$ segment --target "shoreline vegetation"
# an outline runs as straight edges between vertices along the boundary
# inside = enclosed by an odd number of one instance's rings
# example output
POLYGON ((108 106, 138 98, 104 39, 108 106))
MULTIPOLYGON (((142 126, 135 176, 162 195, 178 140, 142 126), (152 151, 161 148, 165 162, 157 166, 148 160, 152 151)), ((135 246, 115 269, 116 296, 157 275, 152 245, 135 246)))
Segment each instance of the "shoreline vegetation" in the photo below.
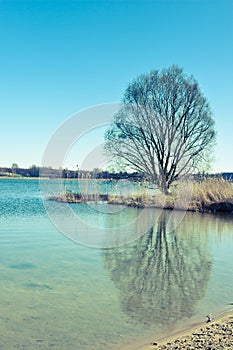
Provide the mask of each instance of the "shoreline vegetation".
POLYGON ((189 183, 185 183, 185 186, 178 184, 174 186, 169 194, 165 195, 157 191, 153 194, 149 194, 146 187, 144 191, 140 190, 135 194, 116 195, 108 194, 97 194, 65 192, 59 195, 49 197, 49 200, 70 203, 80 203, 92 201, 105 201, 109 204, 116 205, 122 205, 139 208, 158 208, 184 210, 200 212, 207 212, 211 213, 220 212, 228 212, 233 213, 233 183, 222 178, 208 178, 200 181, 194 181, 189 183), (182 192, 178 189, 182 186, 182 192))
POLYGON ((85 181, 89 180, 98 181, 123 181, 136 182, 139 184, 139 190, 133 194, 125 193, 125 195, 100 194, 96 193, 92 194, 86 193, 77 193, 66 191, 58 195, 49 197, 48 199, 60 202, 71 203, 80 203, 92 201, 106 201, 108 204, 129 206, 139 208, 161 208, 170 210, 174 209, 191 211, 196 212, 209 212, 207 213, 224 212, 233 213, 233 173, 227 173, 208 175, 204 176, 200 174, 195 175, 193 181, 189 183, 189 189, 187 186, 188 182, 184 182, 185 186, 179 191, 180 186, 179 183, 173 185, 168 195, 163 194, 158 191, 153 194, 149 193, 148 186, 144 185, 140 186, 146 183, 142 176, 137 173, 130 174, 124 173, 111 174, 107 172, 101 173, 97 173, 84 171, 81 177, 71 177, 45 176, 41 177, 37 176, 22 176, 18 174, 8 173, 0 173, 0 179, 41 180, 49 180, 70 181, 68 180, 85 181), (187 199, 191 193, 188 204, 187 199))

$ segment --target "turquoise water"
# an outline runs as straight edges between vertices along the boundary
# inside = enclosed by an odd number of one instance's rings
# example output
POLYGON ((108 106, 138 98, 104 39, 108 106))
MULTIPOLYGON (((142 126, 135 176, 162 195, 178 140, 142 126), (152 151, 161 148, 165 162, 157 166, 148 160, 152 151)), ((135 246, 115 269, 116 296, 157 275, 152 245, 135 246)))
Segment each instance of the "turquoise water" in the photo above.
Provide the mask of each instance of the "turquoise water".
MULTIPOLYGON (((205 322, 205 315, 210 312, 215 316, 228 309, 233 301, 233 257, 233 215, 216 215, 188 213, 176 229, 170 233, 168 224, 171 213, 152 210, 146 212, 149 217, 156 216, 155 226, 145 234, 128 244, 107 249, 93 248, 75 243, 59 232, 50 219, 43 205, 39 181, 0 179, 0 186, 0 333, 0 349, 53 349, 86 350, 96 349, 100 350, 128 348, 135 349, 142 343, 155 339, 174 330, 174 326, 181 328, 185 325, 197 322, 205 322)), ((71 205, 72 211, 77 214, 81 212, 82 218, 86 217, 93 222, 93 236, 95 232, 95 225, 110 229, 120 219, 120 228, 127 217, 133 217, 139 214, 137 210, 121 208, 117 220, 113 209, 102 203, 95 214, 96 207, 75 204, 71 205), (107 215, 108 209, 113 214, 107 215)), ((44 198, 46 205, 51 207, 64 220, 62 203, 49 202, 44 198)), ((57 187, 51 180, 49 188, 54 187, 54 193, 57 187)), ((77 183, 70 182, 70 186, 77 186, 77 183)), ((97 186, 109 186, 105 183, 97 186)))

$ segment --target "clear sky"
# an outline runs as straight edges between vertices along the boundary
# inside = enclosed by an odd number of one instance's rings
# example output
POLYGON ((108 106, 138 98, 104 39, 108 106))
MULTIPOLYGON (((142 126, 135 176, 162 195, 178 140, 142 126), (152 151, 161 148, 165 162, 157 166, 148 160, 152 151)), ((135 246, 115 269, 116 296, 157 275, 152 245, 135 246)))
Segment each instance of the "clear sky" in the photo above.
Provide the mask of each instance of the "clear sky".
POLYGON ((38 1, 20 1, 0 0, 0 110, 1 126, 0 149, 0 166, 10 166, 14 161, 23 168, 35 164, 40 165, 43 153, 49 139, 56 129, 69 117, 81 110, 97 104, 120 101, 127 84, 135 77, 152 69, 161 69, 175 63, 183 68, 185 72, 193 75, 198 81, 203 92, 210 102, 216 122, 216 129, 218 133, 215 164, 212 171, 233 171, 233 0, 207 0, 119 1, 38 1))

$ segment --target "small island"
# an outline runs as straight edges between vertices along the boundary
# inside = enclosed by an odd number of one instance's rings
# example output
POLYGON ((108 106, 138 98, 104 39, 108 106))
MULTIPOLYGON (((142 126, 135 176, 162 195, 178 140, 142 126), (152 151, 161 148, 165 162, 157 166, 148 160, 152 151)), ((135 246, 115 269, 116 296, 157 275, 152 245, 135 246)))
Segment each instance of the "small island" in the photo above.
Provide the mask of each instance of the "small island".
POLYGON ((192 211, 213 213, 218 212, 228 212, 233 213, 233 182, 221 178, 210 177, 197 181, 193 181, 191 184, 191 195, 188 206, 186 200, 179 199, 178 197, 185 194, 183 188, 181 193, 179 193, 179 184, 175 185, 168 194, 164 194, 156 190, 154 195, 149 195, 146 192, 137 194, 127 195, 100 194, 98 193, 93 194, 83 193, 74 193, 70 191, 65 192, 58 195, 49 197, 49 200, 52 200, 60 202, 72 203, 99 202, 103 201, 113 205, 121 205, 140 208, 155 208, 174 209, 192 211))

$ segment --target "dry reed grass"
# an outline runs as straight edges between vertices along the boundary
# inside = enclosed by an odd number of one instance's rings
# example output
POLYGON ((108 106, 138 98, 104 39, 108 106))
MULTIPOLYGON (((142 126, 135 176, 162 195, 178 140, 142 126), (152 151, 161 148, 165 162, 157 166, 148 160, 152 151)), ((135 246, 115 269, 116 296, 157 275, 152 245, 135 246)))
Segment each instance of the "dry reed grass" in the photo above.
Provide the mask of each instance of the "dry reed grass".
POLYGON ((221 209, 220 206, 224 204, 233 204, 233 183, 229 181, 222 178, 208 178, 199 182, 194 180, 193 185, 192 200, 190 204, 190 209, 204 210, 207 209, 207 210, 215 207, 221 209))
POLYGON ((203 211, 233 211, 233 183, 222 178, 208 178, 200 181, 194 181, 191 183, 181 183, 177 182, 169 195, 165 195, 157 191, 154 195, 150 195, 146 192, 133 195, 115 196, 110 196, 109 201, 110 204, 120 204, 141 207, 155 207, 171 209, 175 207, 182 210, 203 211))
POLYGON ((186 182, 178 182, 172 187, 170 195, 165 195, 157 190, 152 194, 145 186, 144 190, 140 189, 136 194, 125 193, 124 195, 113 195, 107 194, 103 195, 85 194, 84 195, 71 193, 66 193, 56 197, 52 197, 49 199, 65 202, 74 202, 78 203, 87 201, 100 200, 108 201, 109 204, 118 204, 137 207, 153 207, 170 209, 177 208, 175 209, 198 211, 224 211, 233 212, 233 183, 222 178, 207 178, 200 181, 194 181, 190 183, 186 182))

